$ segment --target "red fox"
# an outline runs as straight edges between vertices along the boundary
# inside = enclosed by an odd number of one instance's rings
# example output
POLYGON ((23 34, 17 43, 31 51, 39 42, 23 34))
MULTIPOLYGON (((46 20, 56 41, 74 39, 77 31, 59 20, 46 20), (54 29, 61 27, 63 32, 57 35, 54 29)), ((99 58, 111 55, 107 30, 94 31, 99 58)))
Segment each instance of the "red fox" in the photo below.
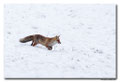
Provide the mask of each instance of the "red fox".
POLYGON ((42 45, 47 47, 49 49, 47 50, 52 50, 52 46, 56 44, 56 43, 61 44, 59 37, 61 36, 50 37, 52 38, 48 37, 46 37, 39 34, 35 34, 35 35, 26 36, 25 38, 20 39, 20 42, 25 43, 31 41, 32 41, 32 42, 31 46, 34 46, 38 44, 42 44, 42 45))

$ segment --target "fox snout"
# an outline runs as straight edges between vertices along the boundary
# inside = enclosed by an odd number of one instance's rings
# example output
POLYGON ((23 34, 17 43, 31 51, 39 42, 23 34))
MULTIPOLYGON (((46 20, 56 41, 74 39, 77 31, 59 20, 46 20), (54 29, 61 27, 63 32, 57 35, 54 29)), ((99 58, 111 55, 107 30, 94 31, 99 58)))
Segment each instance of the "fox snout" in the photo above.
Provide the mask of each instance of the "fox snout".
POLYGON ((61 44, 60 40, 57 40, 58 44, 61 44))

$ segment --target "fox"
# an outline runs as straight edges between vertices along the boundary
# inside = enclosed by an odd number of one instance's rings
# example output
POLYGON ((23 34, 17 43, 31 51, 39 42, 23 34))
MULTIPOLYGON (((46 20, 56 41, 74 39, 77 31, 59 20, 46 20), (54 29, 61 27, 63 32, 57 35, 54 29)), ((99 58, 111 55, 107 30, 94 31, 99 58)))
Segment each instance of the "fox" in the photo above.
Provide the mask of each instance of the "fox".
POLYGON ((31 46, 37 46, 35 45, 40 44, 44 46, 49 50, 52 50, 52 48, 55 44, 59 43, 57 44, 61 44, 60 38, 59 40, 60 34, 58 37, 57 35, 53 37, 46 37, 42 35, 38 34, 32 34, 34 35, 30 35, 20 39, 19 41, 22 43, 26 43, 27 42, 32 41, 31 46))

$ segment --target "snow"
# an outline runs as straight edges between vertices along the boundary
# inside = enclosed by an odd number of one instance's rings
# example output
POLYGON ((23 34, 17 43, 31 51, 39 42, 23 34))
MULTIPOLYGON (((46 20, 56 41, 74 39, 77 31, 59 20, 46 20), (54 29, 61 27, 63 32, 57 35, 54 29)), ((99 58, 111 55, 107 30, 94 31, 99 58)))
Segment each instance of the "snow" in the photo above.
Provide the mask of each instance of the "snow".
POLYGON ((94 5, 70 4, 6 4, 4 7, 4 42, 5 40, 4 47, 4 56, 5 78, 115 78, 116 76, 116 64, 115 33, 116 28, 115 15, 116 15, 115 11, 116 6, 111 4, 109 5, 102 5, 98 4, 94 5), (22 38, 32 34, 40 34, 48 37, 52 37, 58 35, 60 35, 61 44, 57 44, 53 46, 53 50, 49 50, 45 47, 41 45, 38 45, 34 47, 31 46, 31 42, 25 43, 21 43, 18 41, 22 38))

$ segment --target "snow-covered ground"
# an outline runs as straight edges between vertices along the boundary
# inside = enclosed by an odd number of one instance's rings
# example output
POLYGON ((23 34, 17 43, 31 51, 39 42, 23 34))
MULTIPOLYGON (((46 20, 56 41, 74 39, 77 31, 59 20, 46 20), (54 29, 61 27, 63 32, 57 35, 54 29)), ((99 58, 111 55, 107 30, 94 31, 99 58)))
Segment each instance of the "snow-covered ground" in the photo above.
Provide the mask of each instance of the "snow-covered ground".
POLYGON ((8 4, 4 6, 4 42, 5 40, 4 47, 4 56, 5 78, 115 78, 116 76, 116 57, 115 40, 116 28, 115 15, 116 6, 114 5, 94 5, 66 4, 13 4, 8 4), (47 50, 47 48, 41 45, 38 45, 34 47, 30 46, 32 42, 25 43, 21 43, 20 44, 19 39, 29 35, 31 35, 32 34, 41 34, 45 36, 52 37, 58 35, 60 35, 61 45, 58 44, 54 46, 52 51, 47 50))

